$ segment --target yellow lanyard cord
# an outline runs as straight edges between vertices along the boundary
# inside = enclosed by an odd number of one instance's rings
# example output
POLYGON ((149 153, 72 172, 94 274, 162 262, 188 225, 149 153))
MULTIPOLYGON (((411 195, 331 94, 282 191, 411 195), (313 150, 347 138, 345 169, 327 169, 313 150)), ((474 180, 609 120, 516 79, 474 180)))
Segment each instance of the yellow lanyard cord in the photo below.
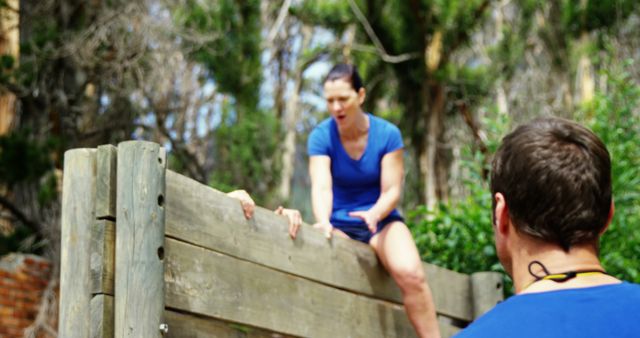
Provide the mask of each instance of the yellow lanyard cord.
POLYGON ((536 279, 529 284, 524 288, 526 289, 534 283, 543 280, 550 280, 558 283, 562 283, 574 278, 582 276, 588 276, 592 275, 601 274, 608 275, 605 271, 601 270, 580 270, 551 274, 542 263, 536 260, 531 262, 528 267, 529 273, 536 279), (542 269, 545 274, 544 276, 540 276, 533 273, 532 268, 533 265, 539 265, 542 269))
POLYGON ((564 273, 546 275, 538 280, 550 280, 558 282, 563 282, 570 279, 583 276, 587 276, 601 274, 606 274, 606 272, 599 270, 591 270, 593 271, 576 272, 572 271, 564 273))

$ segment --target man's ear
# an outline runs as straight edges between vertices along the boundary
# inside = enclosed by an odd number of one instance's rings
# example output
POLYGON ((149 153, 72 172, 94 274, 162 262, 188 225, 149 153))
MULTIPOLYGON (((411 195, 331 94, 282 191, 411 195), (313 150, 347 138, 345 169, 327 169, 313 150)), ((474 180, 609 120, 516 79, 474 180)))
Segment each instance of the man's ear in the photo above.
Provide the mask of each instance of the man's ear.
POLYGON ((611 223, 615 212, 615 211, 614 201, 612 197, 610 209, 605 226, 601 229, 600 234, 601 235, 606 231, 611 223))
POLYGON ((503 194, 497 191, 494 196, 495 201, 494 214, 494 225, 496 234, 504 235, 509 232, 509 228, 510 220, 508 208, 505 198, 503 194))

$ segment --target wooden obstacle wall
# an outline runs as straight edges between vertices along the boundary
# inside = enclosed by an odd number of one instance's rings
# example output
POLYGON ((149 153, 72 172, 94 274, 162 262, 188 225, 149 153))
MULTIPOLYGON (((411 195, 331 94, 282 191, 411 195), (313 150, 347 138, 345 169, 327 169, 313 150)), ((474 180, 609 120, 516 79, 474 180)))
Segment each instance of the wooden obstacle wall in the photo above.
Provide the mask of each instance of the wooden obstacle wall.
MULTIPOLYGON (((239 203, 225 194, 167 169, 165 152, 158 144, 140 141, 127 141, 115 146, 102 146, 95 149, 76 149, 66 152, 63 184, 60 337, 67 337, 408 337, 415 336, 402 307, 399 289, 377 260, 371 248, 359 242, 340 238, 328 239, 309 226, 303 226, 295 240, 289 239, 287 219, 259 206, 251 220, 245 219, 239 203)), ((425 263, 426 274, 433 294, 443 335, 447 338, 502 299, 502 280, 500 274, 488 272, 465 275, 425 263)))

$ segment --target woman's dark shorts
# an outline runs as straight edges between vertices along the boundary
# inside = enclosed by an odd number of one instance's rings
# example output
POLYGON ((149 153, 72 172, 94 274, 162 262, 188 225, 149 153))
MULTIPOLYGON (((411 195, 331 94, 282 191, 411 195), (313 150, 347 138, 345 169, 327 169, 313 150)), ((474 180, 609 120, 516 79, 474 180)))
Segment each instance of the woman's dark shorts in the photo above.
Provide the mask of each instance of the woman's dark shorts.
POLYGON ((357 224, 332 224, 336 229, 340 230, 346 234, 352 239, 360 241, 364 243, 368 244, 373 236, 383 230, 385 226, 392 222, 396 221, 400 221, 404 223, 403 217, 398 215, 392 215, 388 216, 378 223, 377 230, 375 233, 372 233, 364 222, 357 224))

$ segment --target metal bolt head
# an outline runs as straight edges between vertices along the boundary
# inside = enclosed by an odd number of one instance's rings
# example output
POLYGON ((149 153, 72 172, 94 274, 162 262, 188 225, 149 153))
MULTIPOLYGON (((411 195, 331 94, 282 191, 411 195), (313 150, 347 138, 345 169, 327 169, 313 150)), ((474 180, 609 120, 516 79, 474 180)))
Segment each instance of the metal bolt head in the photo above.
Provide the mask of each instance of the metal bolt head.
POLYGON ((159 327, 160 332, 164 335, 164 334, 168 333, 169 328, 168 324, 164 323, 161 323, 159 327))

